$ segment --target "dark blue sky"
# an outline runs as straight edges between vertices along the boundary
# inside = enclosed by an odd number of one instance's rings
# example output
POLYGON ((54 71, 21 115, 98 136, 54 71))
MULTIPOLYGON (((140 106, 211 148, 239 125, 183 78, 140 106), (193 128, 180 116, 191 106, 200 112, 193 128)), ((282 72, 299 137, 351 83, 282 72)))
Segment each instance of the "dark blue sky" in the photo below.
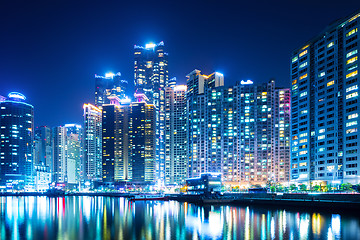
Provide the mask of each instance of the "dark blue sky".
POLYGON ((27 96, 27 101, 35 106, 35 125, 62 125, 66 123, 82 123, 82 103, 94 101, 94 73, 102 75, 108 71, 121 72, 124 79, 133 82, 133 44, 142 45, 150 41, 155 42, 164 41, 169 53, 169 77, 177 77, 180 83, 185 83, 186 74, 196 68, 207 74, 217 71, 224 73, 226 85, 230 85, 240 79, 251 79, 256 83, 264 82, 275 77, 278 86, 289 86, 289 62, 291 51, 316 35, 334 20, 347 16, 360 8, 360 0, 325 1, 321 0, 285 1, 268 0, 248 1, 158 1, 128 1, 133 3, 125 3, 121 1, 69 1, 65 0, 29 1, 8 1, 0 2, 0 95, 6 95, 11 91, 18 91, 27 96))

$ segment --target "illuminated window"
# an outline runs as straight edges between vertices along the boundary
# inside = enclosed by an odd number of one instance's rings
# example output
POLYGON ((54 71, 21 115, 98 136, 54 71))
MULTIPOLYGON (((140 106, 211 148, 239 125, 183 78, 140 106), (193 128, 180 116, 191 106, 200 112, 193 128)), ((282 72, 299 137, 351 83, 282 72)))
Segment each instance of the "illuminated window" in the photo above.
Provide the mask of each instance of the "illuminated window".
POLYGON ((356 50, 352 51, 348 53, 347 52, 346 58, 353 56, 354 54, 358 54, 356 53, 359 51, 356 50))
POLYGON ((296 62, 298 59, 297 55, 296 58, 295 56, 292 60, 292 63, 296 62))
POLYGON ((298 165, 301 167, 307 166, 307 163, 305 162, 303 162, 298 165))
POLYGON ((322 135, 318 137, 318 141, 319 140, 325 139, 325 135, 322 135))
POLYGON ((352 77, 356 76, 358 73, 357 69, 356 71, 354 71, 346 75, 346 79, 352 77))
POLYGON ((306 143, 307 141, 307 139, 303 139, 298 142, 302 143, 306 143))
POLYGON ((303 133, 299 135, 300 138, 303 137, 307 136, 309 134, 305 133, 303 133))
POLYGON ((346 99, 351 99, 349 98, 357 97, 358 96, 358 92, 356 92, 346 95, 346 99))
POLYGON ((358 113, 354 113, 356 114, 352 114, 347 117, 349 119, 359 118, 358 117, 358 113))
POLYGON ((307 94, 307 92, 304 92, 300 94, 300 97, 306 96, 307 94))
POLYGON ((329 48, 333 46, 334 44, 334 42, 332 42, 328 44, 327 47, 329 48))
POLYGON ((348 37, 352 35, 357 32, 357 28, 354 29, 350 31, 346 34, 346 37, 348 37))
POLYGON ((355 86, 352 86, 346 89, 346 92, 351 92, 349 91, 357 90, 358 89, 358 85, 353 85, 355 86))
POLYGON ((301 57, 305 55, 306 53, 307 55, 308 50, 306 50, 302 52, 299 54, 299 57, 301 57))
POLYGON ((299 155, 302 155, 307 154, 307 150, 305 151, 301 151, 300 150, 299 155))
POLYGON ((306 110, 304 110, 299 113, 301 114, 305 114, 309 112, 306 110))
POLYGON ((303 74, 305 75, 300 76, 299 80, 301 80, 307 77, 308 74, 303 74))
POLYGON ((317 76, 321 77, 325 76, 325 72, 322 72, 317 76))
POLYGON ((296 79, 292 81, 292 85, 296 84, 297 83, 297 79, 296 79))
POLYGON ((352 126, 357 125, 357 121, 354 121, 346 123, 346 127, 348 127, 352 126))
POLYGON ((328 87, 334 84, 334 80, 331 81, 327 83, 327 87, 328 87))
POLYGON ((346 134, 354 133, 357 132, 357 128, 354 128, 346 130, 346 134))
POLYGON ((302 64, 298 67, 300 68, 304 68, 303 67, 307 66, 308 63, 306 62, 302 64))
POLYGON ((321 129, 320 128, 319 133, 324 133, 325 131, 325 129, 321 129))
POLYGON ((352 58, 348 60, 347 60, 346 64, 350 64, 353 63, 358 60, 358 57, 356 56, 352 58))

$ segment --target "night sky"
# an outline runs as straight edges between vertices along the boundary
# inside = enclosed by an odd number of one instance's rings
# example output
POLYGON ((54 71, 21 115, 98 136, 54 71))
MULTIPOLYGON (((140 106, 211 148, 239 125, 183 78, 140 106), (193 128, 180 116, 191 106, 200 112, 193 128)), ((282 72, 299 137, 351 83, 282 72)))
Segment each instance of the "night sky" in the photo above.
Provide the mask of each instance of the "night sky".
POLYGON ((329 24, 339 18, 347 16, 360 8, 360 0, 322 1, 324 0, 300 1, 289 0, 285 1, 195 1, 128 1, 133 3, 125 3, 121 1, 69 1, 65 0, 25 1, 8 0, 0 2, 0 95, 6 95, 12 91, 18 91, 27 96, 27 101, 35 106, 35 126, 46 125, 50 126, 63 125, 67 123, 82 123, 82 104, 94 101, 94 74, 104 75, 108 71, 121 72, 123 77, 133 85, 133 46, 154 42, 164 41, 169 53, 169 77, 176 77, 180 83, 185 83, 187 74, 196 68, 207 74, 217 71, 225 74, 225 85, 232 85, 235 81, 250 79, 257 83, 265 82, 274 77, 278 86, 289 87, 289 62, 291 52, 320 32, 329 24))

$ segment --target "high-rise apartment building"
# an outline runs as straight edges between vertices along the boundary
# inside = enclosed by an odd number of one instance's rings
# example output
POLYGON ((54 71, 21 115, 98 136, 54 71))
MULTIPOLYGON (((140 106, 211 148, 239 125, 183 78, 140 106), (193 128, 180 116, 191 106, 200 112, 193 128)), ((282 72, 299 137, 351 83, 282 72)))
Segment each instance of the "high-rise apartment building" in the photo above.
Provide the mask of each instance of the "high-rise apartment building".
POLYGON ((165 147, 165 184, 183 184, 187 177, 187 130, 186 126, 187 122, 186 115, 186 95, 187 85, 176 85, 176 80, 173 79, 173 84, 165 89, 165 137, 164 141, 165 147))
POLYGON ((189 177, 198 177, 201 173, 212 172, 222 173, 222 180, 228 184, 246 186, 259 184, 263 185, 269 181, 280 182, 288 182, 289 178, 286 172, 289 168, 290 135, 290 94, 289 89, 276 89, 274 80, 266 84, 254 86, 252 81, 242 81, 233 87, 224 87, 224 79, 222 73, 214 73, 208 76, 201 74, 199 70, 195 70, 188 75, 187 110, 189 177))
POLYGON ((75 124, 65 124, 66 132, 67 136, 66 137, 66 150, 67 172, 67 182, 72 184, 76 184, 80 183, 83 179, 83 129, 81 125, 75 124))
POLYGON ((125 92, 129 83, 125 80, 121 80, 121 73, 119 72, 115 74, 110 72, 111 73, 106 73, 105 76, 95 75, 95 106, 101 109, 102 105, 107 103, 108 105, 109 101, 108 97, 111 95, 115 95, 119 97, 121 99, 125 98, 125 92))
POLYGON ((292 139, 291 150, 291 178, 294 182, 310 184, 333 184, 348 183, 356 184, 360 182, 360 160, 359 156, 360 148, 358 125, 358 118, 360 106, 359 93, 358 61, 360 50, 360 40, 358 30, 360 26, 360 13, 355 13, 330 25, 318 35, 293 52, 291 62, 292 125, 291 130, 292 139))
POLYGON ((121 100, 116 96, 110 96, 110 104, 103 105, 102 116, 102 147, 103 151, 102 160, 103 182, 127 181, 131 180, 131 157, 130 155, 131 151, 129 143, 130 120, 129 113, 131 109, 130 101, 126 100, 121 100))
POLYGON ((63 183, 67 183, 67 160, 66 155, 67 135, 66 128, 61 126, 57 126, 59 127, 55 127, 52 129, 53 143, 53 166, 52 173, 53 182, 63 184, 63 183))
POLYGON ((3 98, 0 102, 0 182, 1 185, 16 189, 21 189, 33 186, 33 159, 34 129, 34 110, 33 106, 25 102, 25 96, 19 93, 13 92, 9 94, 7 99, 3 98))
POLYGON ((110 104, 103 105, 102 116, 102 136, 103 140, 102 145, 102 152, 103 182, 116 182, 131 181, 137 183, 150 183, 155 181, 155 118, 154 105, 146 103, 147 97, 143 94, 136 94, 137 102, 130 102, 127 100, 121 100, 116 96, 109 96, 110 104))
POLYGON ((145 98, 142 98, 137 95, 138 101, 131 104, 130 121, 130 131, 129 133, 130 137, 129 141, 131 146, 131 158, 132 178, 132 182, 138 183, 151 182, 156 182, 156 163, 155 146, 156 148, 155 139, 155 123, 155 108, 153 104, 150 104, 145 101, 145 98))
POLYGON ((101 109, 91 104, 84 104, 83 108, 84 110, 84 162, 83 166, 84 176, 84 180, 97 181, 102 181, 102 123, 101 125, 102 118, 101 109))
POLYGON ((289 156, 290 150, 290 89, 276 89, 274 80, 255 86, 251 80, 239 82, 236 87, 238 92, 238 105, 237 109, 238 115, 238 143, 240 170, 240 179, 241 185, 250 185, 263 184, 268 182, 288 184, 289 179, 289 164, 290 160, 289 156))
POLYGON ((136 93, 140 94, 144 94, 155 107, 156 117, 156 174, 158 179, 164 180, 165 164, 165 152, 164 145, 165 131, 164 127, 165 123, 165 87, 168 86, 168 54, 165 50, 164 42, 156 44, 151 43, 144 46, 134 46, 134 80, 136 93))

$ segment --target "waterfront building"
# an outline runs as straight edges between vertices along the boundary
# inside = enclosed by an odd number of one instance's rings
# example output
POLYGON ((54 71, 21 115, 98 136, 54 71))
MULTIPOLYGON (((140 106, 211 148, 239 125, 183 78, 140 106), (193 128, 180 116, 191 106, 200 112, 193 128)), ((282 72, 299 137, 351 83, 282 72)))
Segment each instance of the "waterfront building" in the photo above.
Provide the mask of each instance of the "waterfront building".
POLYGON ((52 181, 52 176, 50 168, 47 166, 36 164, 34 166, 34 179, 35 191, 39 192, 43 192, 48 190, 52 181))
POLYGON ((155 180, 155 118, 154 105, 146 103, 148 100, 144 94, 136 94, 137 101, 132 103, 128 100, 121 100, 116 96, 109 96, 110 104, 103 105, 102 116, 102 152, 103 182, 110 183, 128 181, 141 184, 148 183, 153 183, 155 180))
POLYGON ((156 162, 156 150, 155 131, 157 123, 155 120, 155 108, 154 104, 148 103, 145 95, 139 94, 134 94, 138 101, 131 104, 130 120, 130 130, 129 134, 130 136, 131 154, 132 176, 132 182, 139 183, 154 183, 156 180, 156 170, 155 166, 156 162))
POLYGON ((84 163, 83 167, 84 175, 84 180, 93 181, 102 181, 102 119, 101 109, 91 104, 84 104, 83 108, 84 110, 84 163))
POLYGON ((66 137, 67 133, 66 132, 66 128, 61 126, 58 126, 53 128, 52 137, 53 135, 53 168, 52 170, 53 174, 52 181, 56 183, 57 184, 65 184, 67 181, 67 166, 66 151, 66 147, 67 143, 66 142, 67 138, 66 137))
POLYGON ((67 133, 66 138, 66 150, 67 172, 67 183, 76 184, 80 183, 83 179, 83 129, 81 125, 75 124, 65 124, 66 132, 67 133))
POLYGON ((176 79, 172 79, 173 84, 169 87, 165 87, 165 137, 164 141, 165 147, 165 184, 184 184, 187 176, 187 135, 186 104, 186 95, 187 85, 176 85, 176 79))
POLYGON ((102 76, 95 74, 95 106, 101 109, 102 105, 107 103, 108 105, 109 101, 108 97, 113 94, 117 96, 121 99, 125 98, 125 92, 129 83, 125 80, 121 79, 121 73, 119 72, 115 74, 110 72, 111 73, 106 73, 105 76, 102 76))
POLYGON ((110 104, 103 105, 102 116, 102 156, 102 174, 103 182, 112 182, 127 181, 131 180, 131 157, 130 155, 131 151, 129 143, 130 120, 129 113, 131 109, 130 100, 121 100, 116 96, 109 96, 110 104))
POLYGON ((289 156, 290 150, 290 89, 276 89, 274 79, 265 84, 254 85, 252 81, 248 80, 239 82, 236 87, 238 92, 238 145, 240 169, 240 183, 245 186, 256 185, 263 185, 270 182, 288 184, 289 178, 289 164, 290 160, 289 156))
POLYGON ((189 168, 188 173, 189 177, 199 177, 201 173, 214 172, 222 174, 222 180, 225 184, 232 185, 248 186, 257 184, 264 185, 270 181, 284 183, 288 183, 289 179, 287 172, 289 168, 290 136, 290 89, 276 89, 274 79, 268 83, 256 86, 250 80, 237 83, 234 87, 224 87, 224 76, 220 73, 214 73, 208 76, 202 75, 199 70, 195 70, 188 75, 187 109, 188 149, 189 168))
POLYGON ((9 188, 16 189, 33 188, 33 166, 34 162, 33 155, 34 133, 34 110, 33 106, 25 102, 25 96, 19 93, 13 92, 9 94, 7 99, 2 98, 0 102, 0 180, 0 184, 9 188))
POLYGON ((236 112, 236 93, 234 88, 228 88, 224 87, 224 78, 223 74, 216 72, 208 76, 203 74, 198 70, 193 70, 188 76, 187 84, 188 90, 186 98, 187 102, 188 159, 188 176, 191 178, 200 176, 200 174, 211 172, 222 173, 222 180, 226 182, 234 182, 239 183, 238 168, 237 145, 236 141, 237 137, 236 112))
POLYGON ((360 184, 360 160, 359 156, 360 148, 358 125, 358 118, 360 106, 358 85, 360 85, 358 74, 358 61, 360 50, 360 40, 358 30, 360 26, 360 13, 357 12, 330 25, 320 34, 293 51, 291 59, 291 94, 292 98, 291 155, 291 178, 293 182, 310 185, 321 184, 321 185, 347 183, 360 184))
POLYGON ((165 165, 165 151, 164 147, 165 129, 164 130, 165 122, 165 89, 168 85, 168 54, 165 50, 164 42, 161 42, 157 44, 150 43, 143 46, 134 45, 134 80, 136 93, 141 94, 145 94, 151 104, 155 105, 156 118, 156 175, 159 180, 164 181, 165 165))

